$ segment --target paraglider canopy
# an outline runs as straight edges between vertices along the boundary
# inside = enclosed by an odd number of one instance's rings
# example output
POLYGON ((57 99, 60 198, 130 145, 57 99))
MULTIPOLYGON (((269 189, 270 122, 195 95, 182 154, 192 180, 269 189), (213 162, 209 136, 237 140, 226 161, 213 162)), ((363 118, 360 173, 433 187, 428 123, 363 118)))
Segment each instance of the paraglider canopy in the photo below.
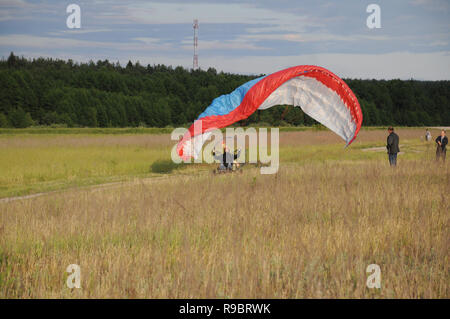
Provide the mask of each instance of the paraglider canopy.
POLYGON ((247 118, 257 110, 263 110, 276 105, 288 105, 299 106, 307 114, 337 134, 349 145, 353 142, 359 132, 362 122, 362 112, 357 98, 345 82, 327 69, 318 66, 308 65, 302 65, 289 68, 250 81, 242 85, 229 94, 223 95, 215 99, 197 119, 177 146, 177 153, 184 160, 193 157, 197 158, 203 143, 206 139, 204 135, 213 129, 226 127, 240 120, 247 118), (196 126, 201 127, 200 131, 193 130, 196 126), (196 143, 192 143, 191 139, 196 139, 196 143), (191 145, 195 145, 194 150, 191 145))

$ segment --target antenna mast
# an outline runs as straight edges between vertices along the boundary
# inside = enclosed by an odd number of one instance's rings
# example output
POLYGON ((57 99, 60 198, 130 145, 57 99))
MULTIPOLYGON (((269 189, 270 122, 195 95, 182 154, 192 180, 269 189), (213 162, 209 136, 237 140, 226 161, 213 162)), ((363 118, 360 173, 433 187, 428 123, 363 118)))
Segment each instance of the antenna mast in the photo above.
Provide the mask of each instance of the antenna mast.
POLYGON ((199 27, 198 23, 198 19, 194 19, 193 23, 194 35, 194 41, 193 43, 194 47, 193 66, 193 70, 198 69, 198 52, 197 54, 198 48, 198 31, 199 27))

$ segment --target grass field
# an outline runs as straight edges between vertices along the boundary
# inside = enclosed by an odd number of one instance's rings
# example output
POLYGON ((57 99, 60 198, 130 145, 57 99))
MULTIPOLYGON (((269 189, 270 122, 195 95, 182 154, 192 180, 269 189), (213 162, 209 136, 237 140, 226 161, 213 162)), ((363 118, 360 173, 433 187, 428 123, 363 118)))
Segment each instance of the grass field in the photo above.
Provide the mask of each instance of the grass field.
POLYGON ((168 159, 173 143, 167 134, 85 133, 36 134, 22 131, 0 134, 0 198, 56 190, 60 191, 37 197, 12 201, 0 200, 0 298, 93 297, 190 298, 449 298, 449 207, 448 192, 450 184, 449 164, 434 163, 434 145, 420 141, 425 129, 399 129, 401 149, 397 169, 389 168, 384 150, 376 149, 385 145, 386 132, 382 130, 363 130, 351 146, 344 150, 342 140, 331 132, 318 130, 286 131, 280 134, 280 169, 277 175, 260 175, 259 169, 247 166, 243 174, 211 175, 209 165, 189 165, 164 175, 151 172, 152 162, 168 159), (66 283, 68 264, 78 264, 81 268, 81 289, 68 289, 66 283), (381 266, 381 289, 368 289, 366 268, 370 263, 381 266), (79 187, 110 182, 123 182, 104 186, 79 187))

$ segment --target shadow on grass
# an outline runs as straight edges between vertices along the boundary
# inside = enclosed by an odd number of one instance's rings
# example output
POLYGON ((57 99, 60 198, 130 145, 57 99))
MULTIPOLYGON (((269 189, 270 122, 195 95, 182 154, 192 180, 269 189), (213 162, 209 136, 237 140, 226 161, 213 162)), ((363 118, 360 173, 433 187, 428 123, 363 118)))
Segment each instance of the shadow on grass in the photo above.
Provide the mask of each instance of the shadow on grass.
POLYGON ((167 174, 171 173, 173 170, 181 168, 185 166, 184 163, 177 164, 175 163, 171 160, 157 160, 151 165, 150 169, 152 173, 167 174))

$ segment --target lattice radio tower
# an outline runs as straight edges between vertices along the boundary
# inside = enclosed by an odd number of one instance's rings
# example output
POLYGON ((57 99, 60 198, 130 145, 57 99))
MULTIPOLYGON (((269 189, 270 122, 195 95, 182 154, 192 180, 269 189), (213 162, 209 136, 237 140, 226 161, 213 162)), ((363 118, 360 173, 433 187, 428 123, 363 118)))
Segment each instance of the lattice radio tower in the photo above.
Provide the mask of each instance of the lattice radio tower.
POLYGON ((194 35, 194 43, 193 41, 194 47, 193 66, 193 70, 198 69, 198 31, 199 27, 198 23, 198 19, 194 19, 193 23, 194 35))

